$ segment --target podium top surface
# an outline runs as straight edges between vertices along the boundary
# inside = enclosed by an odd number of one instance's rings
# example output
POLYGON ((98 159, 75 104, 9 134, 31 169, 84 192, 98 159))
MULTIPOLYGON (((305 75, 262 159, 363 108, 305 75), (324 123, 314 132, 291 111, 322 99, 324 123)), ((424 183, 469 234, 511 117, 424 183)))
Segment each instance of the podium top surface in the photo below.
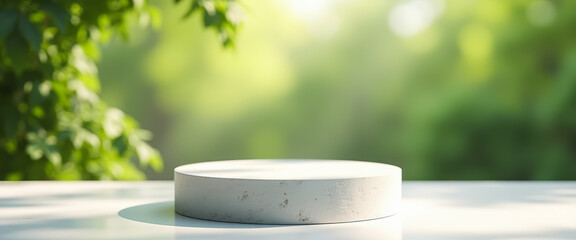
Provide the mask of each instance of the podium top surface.
POLYGON ((341 160, 292 159, 264 159, 262 160, 241 160, 219 161, 207 162, 184 165, 176 168, 175 173, 187 175, 216 178, 243 179, 270 180, 314 180, 337 179, 363 178, 385 176, 392 174, 401 174, 401 168, 392 165, 369 162, 341 160))

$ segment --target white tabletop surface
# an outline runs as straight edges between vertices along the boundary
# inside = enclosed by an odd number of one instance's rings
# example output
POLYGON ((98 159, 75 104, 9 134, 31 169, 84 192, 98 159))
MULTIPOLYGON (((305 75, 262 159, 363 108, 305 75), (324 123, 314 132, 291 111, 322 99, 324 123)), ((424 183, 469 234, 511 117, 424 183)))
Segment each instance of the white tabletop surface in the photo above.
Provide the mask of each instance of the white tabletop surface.
POLYGON ((0 182, 0 240, 25 239, 229 239, 401 239, 407 240, 422 239, 576 239, 576 182, 403 182, 403 205, 401 214, 377 220, 338 224, 310 225, 256 225, 212 222, 193 219, 175 214, 173 208, 173 181, 148 181, 144 182, 0 182))

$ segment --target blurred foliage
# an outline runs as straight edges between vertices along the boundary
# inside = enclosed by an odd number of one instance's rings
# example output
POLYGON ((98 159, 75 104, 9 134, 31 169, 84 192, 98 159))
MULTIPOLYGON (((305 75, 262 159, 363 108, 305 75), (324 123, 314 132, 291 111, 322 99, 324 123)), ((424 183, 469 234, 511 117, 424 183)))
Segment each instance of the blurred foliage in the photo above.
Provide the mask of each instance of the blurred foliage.
MULTIPOLYGON (((317 158, 350 159, 391 163, 403 167, 405 179, 576 180, 576 112, 571 106, 576 104, 576 1, 563 0, 495 0, 299 1, 287 0, 242 2, 248 22, 237 36, 238 21, 243 18, 236 3, 228 0, 155 2, 159 10, 154 10, 145 1, 4 1, 0 3, 0 178, 43 179, 134 179, 143 177, 131 160, 133 154, 152 153, 153 158, 160 156, 144 142, 149 137, 124 113, 103 103, 99 98, 126 111, 156 135, 150 142, 163 153, 165 168, 159 173, 143 169, 151 179, 172 179, 172 168, 185 163, 224 159, 259 158, 317 158), (128 45, 111 35, 115 32, 131 37, 128 45), (135 26, 149 22, 159 27, 156 31, 135 26), (232 51, 224 51, 220 45, 231 46, 242 46, 232 51), (110 44, 98 52, 98 43, 108 40, 110 44), (218 34, 201 34, 207 26, 218 34), (90 19, 85 11, 95 11, 90 19), (95 69, 103 82, 100 87, 95 69), (109 20, 98 20, 103 13, 109 20)), ((140 155, 140 164, 161 163, 140 155)))
MULTIPOLYGON (((109 41, 117 33, 127 40, 129 20, 137 19, 140 24, 146 25, 150 22, 157 27, 161 24, 158 10, 142 0, 73 1, 69 0, 53 1, 30 1, 8 0, 0 3, 0 179, 16 180, 23 179, 141 179, 145 177, 132 160, 136 155, 140 167, 150 167, 158 172, 162 169, 163 163, 158 151, 145 142, 150 139, 150 132, 138 128, 137 122, 119 109, 110 107, 99 98, 100 85, 95 61, 100 59, 99 43, 109 41)), ((239 20, 235 3, 231 1, 211 0, 190 0, 187 16, 197 11, 203 17, 204 27, 214 29, 218 32, 223 46, 232 46, 239 20)))
POLYGON ((574 140, 576 136, 576 111, 569 106, 576 104, 576 67, 576 47, 574 25, 576 21, 576 14, 572 11, 576 6, 575 1, 473 1, 469 2, 447 1, 446 12, 426 34, 428 39, 437 41, 434 47, 411 60, 411 70, 405 77, 407 81, 400 94, 415 98, 401 113, 406 120, 403 124, 403 156, 412 172, 411 178, 426 179, 479 179, 532 180, 576 179, 576 146, 574 140))
POLYGON ((104 49, 100 70, 105 82, 102 96, 135 116, 156 133, 154 141, 165 157, 167 169, 159 175, 148 171, 150 178, 171 179, 172 167, 192 162, 226 159, 257 158, 318 158, 353 159, 390 163, 403 167, 405 179, 498 179, 502 180, 553 179, 576 179, 576 112, 571 106, 576 105, 576 1, 516 0, 479 0, 321 1, 307 2, 280 0, 272 1, 246 2, 247 22, 237 40, 242 47, 233 52, 223 52, 215 43, 214 36, 197 34, 202 30, 188 21, 179 25, 183 11, 168 4, 159 4, 166 17, 159 32, 139 31, 134 45, 127 48, 116 42, 104 49), (120 89, 133 88, 129 93, 120 89))

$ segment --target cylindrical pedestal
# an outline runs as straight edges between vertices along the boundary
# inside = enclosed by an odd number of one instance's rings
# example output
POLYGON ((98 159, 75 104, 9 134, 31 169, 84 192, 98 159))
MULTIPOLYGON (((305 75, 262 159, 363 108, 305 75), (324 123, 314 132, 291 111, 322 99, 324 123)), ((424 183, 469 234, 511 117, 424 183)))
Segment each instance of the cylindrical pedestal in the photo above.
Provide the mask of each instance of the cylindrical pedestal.
POLYGON ((401 169, 391 165, 367 162, 337 160, 272 159, 268 160, 240 160, 208 162, 180 166, 175 169, 175 211, 179 214, 200 219, 230 222, 270 224, 308 224, 345 222, 365 220, 385 217, 398 213, 401 199, 401 169))

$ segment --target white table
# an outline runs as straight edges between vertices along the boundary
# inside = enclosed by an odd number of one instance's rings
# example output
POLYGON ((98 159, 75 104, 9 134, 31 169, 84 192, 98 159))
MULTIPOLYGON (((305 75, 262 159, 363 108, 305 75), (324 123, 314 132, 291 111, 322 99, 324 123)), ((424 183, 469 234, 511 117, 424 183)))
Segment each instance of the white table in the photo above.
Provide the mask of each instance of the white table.
POLYGON ((173 207, 173 181, 149 181, 145 182, 0 182, 0 240, 23 239, 243 239, 408 239, 576 239, 576 182, 403 182, 403 206, 401 214, 377 220, 350 223, 318 225, 256 225, 212 222, 193 219, 174 214, 173 207))

